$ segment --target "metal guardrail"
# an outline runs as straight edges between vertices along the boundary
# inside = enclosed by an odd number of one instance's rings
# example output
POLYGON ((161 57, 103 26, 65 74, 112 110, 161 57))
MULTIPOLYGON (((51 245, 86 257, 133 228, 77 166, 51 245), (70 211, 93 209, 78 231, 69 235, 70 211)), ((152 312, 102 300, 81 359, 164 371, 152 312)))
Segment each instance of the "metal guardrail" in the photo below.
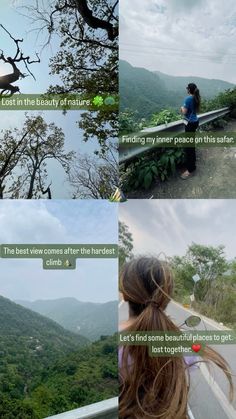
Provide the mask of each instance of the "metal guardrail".
POLYGON ((118 397, 110 399, 76 409, 46 418, 43 419, 93 419, 97 418, 104 419, 118 419, 118 397))
MULTIPOLYGON (((87 406, 67 412, 45 418, 46 419, 94 419, 98 418, 105 419, 118 419, 118 398, 113 398, 108 400, 100 402, 87 406)), ((191 410, 188 405, 188 415, 189 419, 195 419, 191 410)))
MULTIPOLYGON (((155 137, 162 132, 173 132, 177 134, 181 133, 185 131, 185 125, 182 119, 181 120, 165 124, 150 128, 146 128, 137 133, 131 134, 129 135, 125 135, 121 138, 130 137, 148 137, 152 138, 155 137)), ((122 143, 120 143, 119 162, 121 164, 133 159, 146 152, 151 150, 154 147, 148 146, 141 146, 127 148, 129 147, 125 146, 122 150, 122 143)), ((209 112, 198 115, 199 121, 200 126, 212 121, 229 113, 230 109, 227 107, 219 109, 209 112)))

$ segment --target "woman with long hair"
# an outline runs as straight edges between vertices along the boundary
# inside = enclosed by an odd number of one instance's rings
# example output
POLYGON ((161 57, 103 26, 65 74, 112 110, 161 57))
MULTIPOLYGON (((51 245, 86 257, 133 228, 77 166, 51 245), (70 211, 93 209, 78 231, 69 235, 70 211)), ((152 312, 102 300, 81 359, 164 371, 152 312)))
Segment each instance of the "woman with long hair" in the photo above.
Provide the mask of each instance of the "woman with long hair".
MULTIPOLYGON (((201 99, 199 89, 195 83, 189 83, 186 89, 187 89, 188 95, 185 99, 183 106, 181 108, 181 113, 183 114, 185 123, 185 131, 194 134, 199 126, 199 120, 197 114, 200 110, 201 99)), ((196 153, 195 146, 191 147, 185 147, 186 159, 186 169, 181 175, 181 179, 185 179, 189 178, 196 169, 196 153)))
MULTIPOLYGON (((151 418, 172 419, 188 419, 187 408, 189 385, 189 375, 190 361, 183 357, 166 356, 152 357, 148 354, 148 346, 124 346, 119 349, 119 366, 121 386, 119 408, 119 419, 147 419, 151 418)), ((173 277, 167 263, 152 257, 142 257, 132 260, 125 264, 121 273, 120 282, 120 289, 124 299, 129 305, 129 319, 124 330, 140 332, 147 331, 159 331, 178 332, 179 328, 175 325, 165 312, 173 291, 173 277)), ((230 400, 233 396, 233 388, 232 379, 228 364, 220 354, 207 346, 204 350, 203 361, 213 361, 225 374, 230 384, 230 400)), ((192 364, 200 361, 196 359, 192 364)))

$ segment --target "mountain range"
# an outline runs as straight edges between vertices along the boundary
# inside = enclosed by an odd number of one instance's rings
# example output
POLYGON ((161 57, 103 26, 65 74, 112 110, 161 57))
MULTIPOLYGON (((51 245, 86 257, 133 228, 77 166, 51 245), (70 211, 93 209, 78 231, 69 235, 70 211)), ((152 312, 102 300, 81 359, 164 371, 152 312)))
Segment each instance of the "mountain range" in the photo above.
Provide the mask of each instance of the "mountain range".
POLYGON ((92 341, 99 339, 101 335, 111 335, 117 332, 118 324, 118 301, 113 301, 105 303, 101 303, 81 302, 74 298, 60 298, 62 299, 48 300, 39 300, 32 302, 19 300, 17 302, 23 306, 49 318, 55 321, 68 330, 74 333, 78 333, 88 339, 92 341))
POLYGON ((120 60, 119 75, 120 73, 120 110, 123 111, 128 108, 136 113, 136 119, 145 118, 149 118, 152 114, 167 108, 173 108, 178 110, 182 104, 183 100, 186 95, 186 87, 188 83, 193 82, 199 87, 202 98, 207 99, 212 99, 219 93, 234 87, 232 83, 220 80, 189 76, 178 77, 165 74, 158 71, 150 71, 144 68, 134 67, 126 61, 120 60))
MULTIPOLYGON (((67 350, 75 349, 79 346, 83 346, 89 343, 88 339, 78 334, 73 333, 65 329, 54 321, 17 304, 6 298, 0 296, 0 313, 1 317, 0 328, 0 335, 2 339, 5 337, 11 339, 13 335, 15 343, 20 342, 25 348, 28 347, 30 352, 34 352, 39 345, 42 349, 37 352, 52 350, 56 353, 67 350)), ((0 342, 0 348, 2 346, 0 342)), ((2 349, 4 351, 3 346, 2 349)))

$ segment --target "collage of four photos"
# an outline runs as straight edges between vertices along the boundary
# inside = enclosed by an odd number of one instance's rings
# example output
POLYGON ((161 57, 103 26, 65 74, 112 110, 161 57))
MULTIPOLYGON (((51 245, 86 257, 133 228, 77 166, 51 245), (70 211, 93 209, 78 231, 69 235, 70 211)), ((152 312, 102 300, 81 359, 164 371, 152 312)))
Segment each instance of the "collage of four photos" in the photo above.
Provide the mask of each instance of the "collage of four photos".
POLYGON ((0 0, 0 15, 0 419, 236 419, 236 239, 234 218, 236 210, 236 48, 236 1, 201 0, 0 0))

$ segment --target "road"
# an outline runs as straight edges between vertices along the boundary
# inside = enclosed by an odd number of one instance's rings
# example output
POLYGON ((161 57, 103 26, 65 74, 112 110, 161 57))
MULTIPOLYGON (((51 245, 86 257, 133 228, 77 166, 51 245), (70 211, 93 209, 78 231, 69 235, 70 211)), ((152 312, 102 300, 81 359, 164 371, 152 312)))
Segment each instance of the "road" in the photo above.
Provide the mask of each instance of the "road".
MULTIPOLYGON (((191 372, 191 383, 190 388, 189 403, 194 419, 236 419, 236 399, 232 405, 228 400, 228 385, 223 373, 218 368, 214 367, 210 368, 210 373, 205 365, 202 363, 200 367, 191 372)), ((171 302, 168 306, 167 313, 177 325, 181 325, 189 315, 198 314, 192 310, 187 309, 175 302, 171 302)), ((213 348, 222 354, 228 362, 232 371, 235 375, 233 379, 236 390, 236 350, 235 345, 218 345, 213 348)), ((201 316, 202 320, 200 324, 196 329, 201 330, 223 330, 227 329, 214 321, 201 316)), ((121 302, 119 308, 119 322, 121 323, 128 319, 128 307, 127 303, 121 302)))

